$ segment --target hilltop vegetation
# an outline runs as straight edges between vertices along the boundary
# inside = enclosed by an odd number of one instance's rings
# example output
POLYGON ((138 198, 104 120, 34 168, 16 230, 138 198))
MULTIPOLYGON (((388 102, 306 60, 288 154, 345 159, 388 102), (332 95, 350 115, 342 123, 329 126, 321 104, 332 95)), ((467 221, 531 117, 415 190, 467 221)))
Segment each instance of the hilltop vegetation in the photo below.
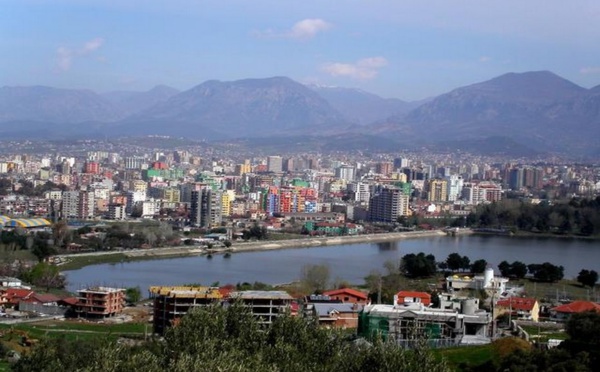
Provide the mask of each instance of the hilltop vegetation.
POLYGON ((128 346, 104 339, 73 341, 58 338, 46 340, 14 365, 13 371, 130 371, 259 371, 401 371, 405 370, 435 372, 449 371, 444 361, 436 360, 429 351, 423 349, 408 351, 380 339, 369 343, 354 342, 345 332, 321 328, 314 322, 300 317, 282 316, 267 330, 263 330, 247 308, 235 304, 228 307, 213 306, 195 311, 183 317, 179 325, 170 329, 163 341, 155 340, 141 343, 136 346, 128 346))

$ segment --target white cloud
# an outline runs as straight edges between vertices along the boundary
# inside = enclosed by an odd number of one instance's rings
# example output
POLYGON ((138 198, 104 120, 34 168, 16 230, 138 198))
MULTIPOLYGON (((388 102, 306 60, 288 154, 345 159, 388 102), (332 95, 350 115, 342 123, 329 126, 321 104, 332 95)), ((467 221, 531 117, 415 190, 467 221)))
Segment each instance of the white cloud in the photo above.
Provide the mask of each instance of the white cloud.
POLYGON ((587 75, 588 74, 599 74, 600 72, 600 67, 584 67, 580 69, 580 73, 583 74, 587 75))
POLYGON ((104 43, 104 39, 100 38, 96 38, 86 42, 81 50, 82 53, 89 53, 94 51, 100 48, 104 43))
POLYGON ((360 60, 354 63, 346 63, 334 62, 325 64, 322 68, 323 71, 335 77, 340 76, 347 76, 355 79, 368 80, 376 77, 380 69, 388 65, 388 61, 383 57, 368 57, 360 60))
POLYGON ((290 30, 281 32, 276 31, 272 29, 267 29, 263 31, 254 31, 253 34, 258 37, 287 38, 301 40, 306 40, 314 38, 318 34, 328 30, 333 26, 322 19, 304 19, 294 24, 290 30))
POLYGON ((300 39, 309 39, 314 37, 320 32, 326 31, 332 27, 331 24, 321 19, 304 19, 304 20, 297 22, 292 28, 288 35, 293 38, 300 39))
POLYGON ((62 71, 67 71, 71 68, 74 58, 88 55, 98 50, 104 43, 104 38, 95 38, 84 43, 81 47, 73 49, 65 46, 61 46, 57 48, 56 53, 56 57, 57 67, 62 71))
POLYGON ((491 61, 491 57, 487 56, 482 56, 479 58, 479 62, 483 63, 491 61))

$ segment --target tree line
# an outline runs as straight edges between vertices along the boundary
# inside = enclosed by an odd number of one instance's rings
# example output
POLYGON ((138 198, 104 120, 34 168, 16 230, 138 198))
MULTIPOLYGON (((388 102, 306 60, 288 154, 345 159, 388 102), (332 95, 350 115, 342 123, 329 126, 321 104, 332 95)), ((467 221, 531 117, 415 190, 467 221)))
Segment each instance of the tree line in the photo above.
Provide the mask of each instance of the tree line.
POLYGON ((387 371, 444 372, 449 370, 445 362, 435 358, 428 349, 404 350, 393 343, 377 338, 364 342, 356 342, 354 336, 342 331, 323 328, 310 319, 286 315, 277 318, 269 328, 262 327, 247 307, 235 303, 227 307, 211 306, 194 310, 183 317, 178 325, 169 329, 163 340, 152 340, 132 346, 106 340, 75 340, 64 338, 48 338, 19 360, 11 369, 16 372, 55 371, 166 371, 287 371, 291 372, 322 371, 387 371))
POLYGON ((573 234, 577 235, 590 236, 600 234, 600 196, 593 199, 582 199, 574 198, 567 202, 551 203, 547 201, 535 204, 514 200, 504 200, 488 204, 479 205, 474 212, 470 213, 466 219, 467 226, 485 228, 498 228, 540 233, 552 233, 569 235, 573 234))
MULTIPOLYGON (((462 256, 456 252, 449 254, 445 261, 437 262, 434 255, 421 252, 417 254, 411 253, 403 256, 400 263, 400 270, 406 277, 414 279, 431 277, 440 271, 468 271, 474 274, 479 274, 484 272, 488 265, 487 261, 483 259, 479 259, 472 262, 468 256, 462 256)), ((528 264, 518 261, 511 263, 505 260, 497 265, 501 275, 505 277, 520 279, 524 279, 528 274, 533 279, 542 282, 556 282, 564 279, 564 267, 547 262, 539 264, 528 264)), ((584 286, 588 286, 593 287, 598 280, 598 274, 595 270, 582 269, 576 280, 584 286)))

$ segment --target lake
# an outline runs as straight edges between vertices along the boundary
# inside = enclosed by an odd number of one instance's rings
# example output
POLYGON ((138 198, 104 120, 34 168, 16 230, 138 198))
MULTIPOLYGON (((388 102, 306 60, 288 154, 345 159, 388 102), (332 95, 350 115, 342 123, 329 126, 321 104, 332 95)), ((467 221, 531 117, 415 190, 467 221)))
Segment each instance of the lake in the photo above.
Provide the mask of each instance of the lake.
POLYGON ((271 284, 286 283, 299 279, 302 266, 309 264, 326 264, 330 267, 332 280, 339 278, 357 284, 363 283, 363 278, 373 270, 383 270, 383 264, 389 260, 399 261, 404 254, 422 252, 435 255, 437 261, 443 261, 450 253, 457 252, 470 258, 472 262, 478 259, 484 259, 496 269, 497 264, 504 260, 511 262, 518 260, 526 264, 548 262, 565 267, 565 278, 575 278, 581 269, 600 271, 600 242, 591 240, 538 238, 523 238, 488 236, 461 236, 457 237, 432 237, 402 240, 393 242, 358 244, 309 248, 287 249, 256 252, 233 253, 230 258, 215 254, 211 260, 204 256, 160 259, 88 266, 80 269, 66 272, 69 290, 73 291, 88 286, 99 285, 126 288, 139 285, 143 292, 151 285, 180 285, 186 283, 200 283, 207 286, 217 281, 221 284, 258 281, 271 284))

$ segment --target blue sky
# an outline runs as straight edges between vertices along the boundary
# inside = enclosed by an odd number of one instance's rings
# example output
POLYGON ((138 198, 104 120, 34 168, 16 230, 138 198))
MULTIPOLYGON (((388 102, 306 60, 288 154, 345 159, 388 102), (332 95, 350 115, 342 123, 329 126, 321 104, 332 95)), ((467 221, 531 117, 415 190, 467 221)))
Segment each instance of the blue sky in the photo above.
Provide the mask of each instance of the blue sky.
POLYGON ((549 70, 587 88, 600 84, 600 1, 529 0, 525 1, 437 0, 404 1, 400 0, 225 0, 213 1, 191 0, 0 0, 0 86, 43 85, 65 88, 86 88, 101 92, 113 90, 146 90, 158 84, 165 84, 184 90, 211 79, 228 80, 286 75, 300 82, 360 88, 382 96, 413 100, 444 93, 454 88, 489 79, 507 72, 549 70))

